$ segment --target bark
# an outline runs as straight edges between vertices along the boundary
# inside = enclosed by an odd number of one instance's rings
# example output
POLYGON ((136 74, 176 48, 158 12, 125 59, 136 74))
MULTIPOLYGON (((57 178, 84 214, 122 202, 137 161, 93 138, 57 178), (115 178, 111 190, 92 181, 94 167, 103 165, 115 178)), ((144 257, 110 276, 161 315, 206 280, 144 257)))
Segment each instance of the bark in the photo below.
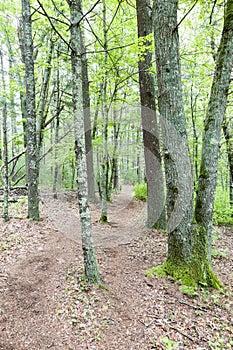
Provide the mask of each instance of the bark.
MULTIPOLYGON (((150 227, 165 229, 166 223, 166 219, 164 203, 164 185, 161 161, 158 126, 156 112, 155 97, 154 76, 150 73, 150 69, 152 66, 152 54, 149 48, 143 55, 139 61, 139 74, 140 90, 141 114, 143 134, 144 152, 146 170, 147 192, 147 225, 150 227)), ((152 33, 152 17, 149 0, 136 0, 137 15, 138 37, 142 38, 152 33)), ((152 42, 148 41, 144 44, 150 46, 152 42)))
POLYGON ((26 92, 26 104, 27 114, 26 123, 27 143, 27 170, 28 192, 28 218, 35 220, 39 220, 39 210, 38 187, 38 166, 37 155, 36 132, 36 113, 35 90, 35 83, 34 70, 32 28, 30 1, 28 0, 22 0, 23 31, 24 37, 24 48, 25 70, 26 92))
POLYGON ((205 126, 203 138, 203 142, 202 155, 198 185, 198 190, 196 199, 195 218, 197 223, 205 227, 207 232, 209 245, 208 253, 210 259, 210 255, 212 227, 212 221, 214 206, 214 198, 217 180, 218 163, 220 148, 220 139, 223 122, 223 116, 225 115, 227 104, 227 94, 229 89, 231 74, 233 66, 233 0, 228 0, 226 5, 223 30, 216 60, 216 65, 211 90, 205 122, 205 126))
POLYGON ((82 17, 81 6, 80 0, 72 0, 68 2, 70 9, 70 16, 71 24, 70 29, 71 45, 72 49, 71 53, 72 75, 72 85, 73 107, 74 120, 75 138, 75 147, 77 171, 78 198, 82 235, 82 245, 84 260, 85 274, 89 282, 94 283, 99 283, 100 281, 97 263, 95 253, 92 235, 92 229, 90 212, 88 202, 87 171, 85 144, 84 115, 83 110, 82 78, 81 51, 81 30, 80 25, 74 25, 72 24, 82 17))
MULTIPOLYGON (((4 188, 4 197, 3 214, 4 220, 7 221, 9 220, 9 210, 8 206, 9 200, 9 173, 8 152, 8 143, 7 122, 7 104, 6 99, 4 96, 3 101, 2 117, 3 139, 3 160, 4 174, 3 178, 4 188)), ((0 53, 1 57, 1 64, 2 82, 3 88, 6 94, 6 87, 4 71, 2 48, 1 49, 0 53)))
MULTIPOLYGON (((186 130, 183 106, 180 63, 179 60, 179 43, 177 21, 177 13, 178 1, 174 0, 154 0, 154 18, 156 45, 156 58, 159 94, 159 108, 162 121, 162 127, 164 136, 165 166, 167 191, 168 229, 168 256, 166 261, 162 267, 158 267, 154 273, 158 273, 162 271, 170 275, 188 285, 195 286, 199 284, 211 286, 219 288, 221 284, 212 271, 209 259, 209 252, 210 242, 207 234, 210 222, 212 217, 208 215, 208 211, 203 210, 202 218, 197 214, 201 213, 196 211, 197 225, 193 225, 193 185, 189 161, 186 130)), ((198 209, 204 208, 210 193, 202 184, 202 179, 199 178, 198 209)), ((206 141, 209 139, 207 135, 210 125, 207 121, 205 132, 203 150, 204 155, 210 150, 206 141)), ((216 172, 217 167, 217 163, 211 163, 215 166, 212 170, 212 174, 216 172)), ((221 113, 220 99, 216 106, 221 113)), ((218 122, 216 119, 211 126, 217 127, 218 122)), ((223 91, 226 86, 220 85, 223 91)), ((216 117, 212 117, 207 119, 213 120, 216 117)), ((205 162, 205 170, 207 164, 204 156, 205 162)), ((213 155, 217 160, 218 155, 213 155)), ((216 84, 213 90, 217 89, 216 84)), ((215 132, 213 127, 211 132, 215 132)))
MULTIPOLYGON (((108 134, 108 119, 107 96, 107 71, 105 71, 104 76, 103 82, 102 99, 102 104, 103 126, 103 152, 101 166, 101 177, 100 181, 101 189, 101 194, 102 204, 100 222, 108 222, 107 214, 107 210, 108 188, 108 134)), ((103 30, 104 42, 103 46, 105 51, 104 56, 104 67, 107 67, 108 54, 107 53, 107 34, 106 11, 106 4, 105 0, 103 0, 103 30)))
POLYGON ((169 0, 163 1, 159 0, 155 0, 154 5, 154 21, 156 52, 156 59, 158 86, 159 93, 158 100, 163 136, 164 158, 166 178, 167 197, 166 201, 168 217, 168 229, 169 233, 168 244, 168 258, 171 259, 176 256, 180 256, 181 260, 187 261, 190 256, 191 232, 189 228, 193 213, 192 202, 192 183, 188 153, 188 149, 185 120, 184 115, 179 54, 179 41, 177 27, 177 11, 178 1, 169 0))
POLYGON ((230 121, 227 121, 226 117, 224 115, 223 127, 224 137, 225 137, 227 153, 229 170, 229 198, 230 206, 232 210, 232 217, 233 215, 233 135, 230 123, 230 121))
POLYGON ((52 38, 51 36, 48 51, 48 55, 45 64, 46 64, 42 80, 39 102, 37 114, 38 118, 37 119, 37 141, 38 153, 41 146, 43 139, 43 131, 45 126, 46 116, 46 106, 48 95, 48 91, 51 74, 52 69, 52 65, 51 65, 54 47, 54 43, 52 38))
POLYGON ((113 151, 111 163, 111 174, 109 183, 110 189, 110 193, 112 189, 116 190, 120 190, 120 178, 119 159, 118 155, 119 145, 119 137, 121 124, 123 108, 122 108, 118 111, 116 107, 116 98, 115 100, 113 112, 113 151))
POLYGON ((87 163, 88 189, 88 196, 90 201, 94 202, 96 201, 95 190, 95 179, 93 159, 92 136, 91 124, 90 105, 89 87, 88 72, 88 64, 86 54, 86 50, 83 33, 81 36, 82 43, 81 41, 82 47, 82 73, 83 103, 84 115, 85 137, 85 143, 87 163))
POLYGON ((2 114, 3 122, 3 150, 4 170, 4 201, 3 216, 5 221, 9 221, 9 210, 8 206, 9 198, 9 176, 8 157, 8 146, 7 127, 7 106, 6 102, 4 102, 2 114))

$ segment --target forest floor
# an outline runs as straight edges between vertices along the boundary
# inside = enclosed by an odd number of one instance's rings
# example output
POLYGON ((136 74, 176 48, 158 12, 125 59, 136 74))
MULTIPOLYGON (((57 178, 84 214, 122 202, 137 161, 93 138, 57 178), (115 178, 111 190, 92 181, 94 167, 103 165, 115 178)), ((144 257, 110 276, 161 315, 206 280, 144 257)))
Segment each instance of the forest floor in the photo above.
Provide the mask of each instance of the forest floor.
POLYGON ((193 349, 233 349, 233 299, 232 295, 233 279, 233 229, 228 227, 214 227, 213 268, 224 284, 224 289, 221 293, 214 290, 201 288, 193 295, 184 294, 180 289, 180 285, 169 278, 150 279, 144 276, 147 269, 163 262, 166 256, 166 234, 145 228, 146 204, 132 199, 132 187, 126 186, 120 194, 114 195, 113 201, 109 206, 109 225, 97 222, 100 215, 100 203, 92 204, 91 208, 96 252, 103 286, 88 286, 83 277, 83 266, 80 230, 76 195, 72 192, 60 194, 56 201, 47 193, 42 193, 41 214, 42 221, 36 222, 26 220, 26 203, 12 204, 13 218, 7 223, 1 221, 0 238, 0 350, 43 350, 47 349, 72 350, 92 349, 105 350, 193 349))

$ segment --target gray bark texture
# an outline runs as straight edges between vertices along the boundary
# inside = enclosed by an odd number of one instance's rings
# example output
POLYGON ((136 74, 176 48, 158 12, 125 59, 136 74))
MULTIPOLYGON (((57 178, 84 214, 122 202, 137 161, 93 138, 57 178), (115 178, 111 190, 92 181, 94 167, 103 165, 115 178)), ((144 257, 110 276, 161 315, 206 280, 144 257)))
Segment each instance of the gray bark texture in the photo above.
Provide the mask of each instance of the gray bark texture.
POLYGON ((38 166, 37 148, 36 131, 36 113, 35 90, 35 83, 34 70, 32 28, 30 0, 22 0, 23 33, 24 37, 23 43, 25 67, 26 95, 26 107, 27 113, 26 120, 26 131, 27 153, 27 171, 28 193, 28 218, 35 220, 39 220, 39 209, 38 186, 38 173, 39 175, 38 166))
POLYGON ((92 136, 91 124, 90 107, 89 85, 88 74, 88 65, 86 53, 86 49, 83 32, 81 34, 82 56, 82 79, 83 101, 84 116, 85 138, 86 155, 87 161, 87 169, 88 191, 88 197, 90 201, 94 202, 96 201, 95 190, 95 179, 93 159, 92 136))
POLYGON ((161 116, 164 120, 163 133, 168 135, 164 138, 165 148, 165 165, 168 201, 167 202, 168 213, 171 218, 174 214, 176 206, 180 200, 180 223, 173 222, 168 237, 168 257, 163 267, 166 272, 186 284, 191 285, 200 284, 220 288, 221 284, 213 272, 211 266, 211 233, 214 199, 217 176, 220 137, 223 119, 226 110, 227 96, 232 68, 233 60, 233 0, 227 1, 224 19, 224 26, 217 56, 216 65, 205 123, 203 137, 202 156, 195 210, 195 214, 193 216, 192 199, 186 203, 178 198, 181 191, 187 194, 188 178, 184 176, 188 171, 185 165, 185 160, 188 156, 184 114, 183 107, 181 77, 179 58, 179 43, 177 23, 177 14, 178 0, 154 0, 154 9, 155 38, 159 96, 159 107, 161 116), (178 182, 181 176, 182 181, 178 182))
MULTIPOLYGON (((108 161, 109 161, 108 156, 108 119, 107 96, 107 70, 104 74, 103 82, 102 97, 102 105, 103 125, 103 129, 102 133, 103 137, 103 151, 101 165, 100 183, 101 187, 101 200, 102 204, 100 221, 104 222, 108 222, 107 216, 108 218, 107 210, 108 210, 107 206, 108 192, 108 168, 109 170, 108 161)), ((102 9, 103 15, 103 33, 104 41, 103 45, 105 50, 104 57, 104 65, 106 68, 108 58, 107 49, 108 45, 107 36, 106 8, 106 1, 104 0, 102 1, 103 11, 102 9)))
MULTIPOLYGON (((3 150, 4 174, 3 178, 4 188, 4 199, 3 216, 5 221, 9 221, 9 205, 8 207, 9 201, 9 176, 8 155, 8 142, 7 121, 7 114, 8 114, 6 98, 4 96, 3 101, 2 118, 3 138, 2 143, 3 150)), ((4 71, 4 70, 2 48, 1 46, 0 50, 1 60, 1 65, 2 85, 6 95, 6 87, 4 71)))
POLYGON ((211 244, 212 221, 214 206, 214 197, 216 188, 218 164, 220 148, 220 138, 223 125, 223 119, 226 111, 227 103, 227 97, 231 78, 231 74, 233 66, 233 0, 228 0, 226 4, 223 30, 216 60, 216 64, 208 107, 206 116, 204 129, 202 155, 198 185, 197 198, 196 196, 195 218, 197 223, 203 225, 207 228, 209 240, 211 244))
POLYGON ((71 42, 72 84, 73 105, 75 138, 75 147, 77 171, 78 198, 79 202, 79 210, 82 235, 82 245, 84 260, 85 275, 90 283, 99 283, 100 281, 97 263, 95 253, 92 235, 92 229, 90 212, 88 202, 87 166, 86 160, 85 139, 84 121, 83 102, 82 83, 81 44, 81 30, 80 25, 74 25, 75 22, 82 17, 81 6, 81 0, 72 0, 68 2, 70 9, 70 17, 71 25, 70 30, 71 42))
POLYGON ((192 196, 190 193, 190 183, 192 183, 189 161, 187 140, 183 104, 180 64, 179 59, 179 40, 177 27, 177 11, 178 1, 170 0, 154 0, 154 23, 158 90, 159 95, 158 100, 162 131, 163 135, 164 159, 166 178, 167 198, 166 202, 168 218, 168 229, 169 233, 168 242, 168 258, 172 260, 178 256, 184 261, 189 261, 191 250, 191 223, 193 214, 192 201, 192 196))
MULTIPOLYGON (((152 54, 150 50, 147 50, 139 61, 139 74, 140 90, 141 112, 143 135, 144 151, 148 197, 147 202, 147 225, 150 227, 165 229, 166 223, 164 188, 164 184, 160 151, 159 137, 159 133, 156 113, 155 96, 154 77, 149 71, 152 66, 152 54)), ((142 38, 152 33, 152 15, 149 0, 136 0, 137 14, 138 37, 142 38)), ((150 46, 151 42, 147 40, 146 45, 150 46)))

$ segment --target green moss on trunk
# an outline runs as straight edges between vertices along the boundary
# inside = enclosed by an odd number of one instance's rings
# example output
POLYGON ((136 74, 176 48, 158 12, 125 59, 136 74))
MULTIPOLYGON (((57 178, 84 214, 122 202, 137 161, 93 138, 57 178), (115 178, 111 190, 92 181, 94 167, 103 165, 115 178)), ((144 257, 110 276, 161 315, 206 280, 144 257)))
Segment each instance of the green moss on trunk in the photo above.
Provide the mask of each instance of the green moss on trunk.
POLYGON ((191 256, 188 261, 184 261, 181 257, 172 255, 172 259, 168 258, 163 264, 155 267, 147 271, 147 276, 164 277, 168 275, 172 276, 176 280, 180 282, 185 285, 195 287, 199 285, 208 287, 212 287, 216 289, 221 289, 222 285, 220 281, 213 271, 211 265, 208 252, 209 248, 208 232, 204 225, 195 225, 193 227, 191 256))
POLYGON ((164 277, 168 276, 168 275, 172 277, 176 280, 184 285, 194 287, 201 285, 207 287, 212 287, 216 289, 221 289, 222 285, 220 281, 216 276, 212 270, 208 261, 204 264, 202 263, 200 267, 195 264, 191 264, 187 265, 184 264, 180 265, 175 265, 167 260, 162 265, 156 266, 151 269, 147 271, 146 275, 149 277, 164 277))

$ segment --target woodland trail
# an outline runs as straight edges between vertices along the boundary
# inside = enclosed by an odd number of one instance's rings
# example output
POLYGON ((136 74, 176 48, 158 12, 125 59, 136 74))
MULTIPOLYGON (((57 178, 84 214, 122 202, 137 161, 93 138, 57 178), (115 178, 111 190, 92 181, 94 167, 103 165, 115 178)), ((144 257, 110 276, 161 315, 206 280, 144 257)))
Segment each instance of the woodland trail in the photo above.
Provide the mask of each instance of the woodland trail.
POLYGON ((226 288, 226 293, 202 291, 192 296, 182 294, 179 289, 180 285, 170 278, 150 279, 145 277, 146 270, 163 262, 166 257, 167 236, 159 231, 145 229, 146 204, 132 199, 132 187, 126 185, 121 193, 115 194, 112 203, 109 203, 109 226, 99 222, 101 203, 91 204, 94 240, 96 244, 96 254, 103 286, 88 286, 83 277, 83 261, 77 199, 74 192, 59 194, 57 201, 48 196, 41 196, 45 204, 41 204, 42 221, 37 222, 26 220, 26 205, 17 207, 17 216, 6 223, 1 220, 0 227, 0 350, 152 350, 167 350, 166 342, 170 341, 177 349, 204 350, 210 349, 209 343, 217 341, 219 336, 224 345, 220 349, 230 349, 233 344, 232 319, 233 300, 232 295, 233 277, 231 273, 233 264, 232 229, 219 228, 219 238, 215 243, 215 247, 220 253, 213 258, 214 268, 226 288))
MULTIPOLYGON (((90 204, 91 214, 93 226, 93 238, 96 246, 105 247, 113 247, 122 244, 127 244, 134 239, 138 238, 142 234, 146 218, 146 204, 133 199, 133 186, 125 185, 120 193, 114 194, 111 203, 108 203, 108 212, 109 224, 99 223, 99 219, 101 212, 101 203, 94 204, 90 204)), ((76 196, 67 197, 67 193, 59 193, 57 199, 53 199, 51 195, 42 194, 42 197, 45 204, 44 209, 45 213, 52 221, 57 229, 66 237, 76 242, 80 243, 81 239, 81 233, 78 210, 78 205, 76 196)))

